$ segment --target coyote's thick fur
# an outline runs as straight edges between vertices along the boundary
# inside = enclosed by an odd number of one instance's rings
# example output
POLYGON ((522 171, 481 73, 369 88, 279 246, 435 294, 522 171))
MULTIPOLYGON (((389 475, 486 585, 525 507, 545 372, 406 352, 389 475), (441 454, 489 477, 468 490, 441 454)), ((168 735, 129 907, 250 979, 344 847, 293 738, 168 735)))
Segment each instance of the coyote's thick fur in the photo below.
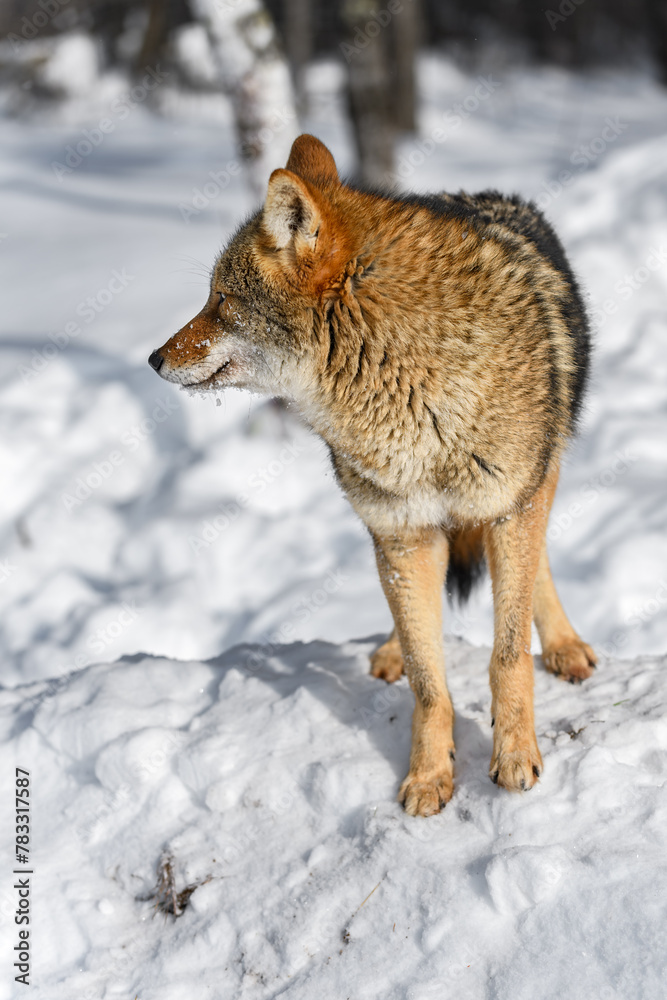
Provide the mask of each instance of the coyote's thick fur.
POLYGON ((372 658, 373 675, 395 681, 405 668, 415 699, 410 768, 398 795, 410 814, 431 815, 451 798, 453 787, 453 710, 445 679, 441 610, 442 582, 466 595, 484 557, 490 570, 494 593, 495 635, 490 670, 494 732, 490 778, 510 791, 530 789, 543 766, 534 731, 531 620, 536 622, 546 667, 561 677, 576 682, 590 676, 596 657, 570 625, 556 594, 547 559, 545 532, 563 451, 574 430, 587 376, 589 340, 582 299, 557 237, 534 206, 495 193, 399 197, 358 190, 341 182, 331 152, 315 138, 304 134, 295 142, 286 168, 272 173, 264 207, 240 228, 214 266, 210 296, 203 310, 151 356, 150 363, 163 378, 182 385, 214 390, 233 385, 292 400, 329 446, 338 480, 373 539, 381 581, 394 618, 395 632, 372 658))

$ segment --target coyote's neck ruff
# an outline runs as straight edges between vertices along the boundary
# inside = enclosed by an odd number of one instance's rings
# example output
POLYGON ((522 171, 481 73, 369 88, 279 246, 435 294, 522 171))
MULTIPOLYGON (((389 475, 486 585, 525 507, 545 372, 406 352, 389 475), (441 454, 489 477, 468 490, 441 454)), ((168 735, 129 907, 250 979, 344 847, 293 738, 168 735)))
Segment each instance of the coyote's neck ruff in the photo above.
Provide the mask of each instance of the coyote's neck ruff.
MULTIPOLYGON (((451 794, 451 761, 439 759, 451 748, 451 709, 441 666, 439 592, 447 566, 465 591, 473 567, 486 554, 496 591, 496 645, 491 669, 496 723, 493 775, 508 788, 531 787, 541 766, 532 728, 532 678, 526 666, 533 608, 548 665, 564 676, 581 678, 591 672, 592 654, 571 629, 554 592, 542 544, 561 454, 576 423, 587 372, 588 338, 585 314, 576 283, 555 234, 534 207, 496 194, 396 198, 357 190, 340 182, 332 155, 316 138, 302 135, 295 143, 286 168, 272 173, 264 208, 241 227, 215 265, 208 302, 200 313, 150 358, 159 375, 178 384, 216 391, 231 385, 292 399, 329 446, 339 483, 373 535, 380 570, 417 701, 412 768, 401 794, 411 812, 430 812, 451 794), (511 676, 511 708, 500 693, 511 676), (523 694, 514 691, 520 676, 523 694)), ((391 679, 384 665, 382 649, 376 657, 376 673, 391 679)), ((393 659, 402 657, 394 637, 393 659)))

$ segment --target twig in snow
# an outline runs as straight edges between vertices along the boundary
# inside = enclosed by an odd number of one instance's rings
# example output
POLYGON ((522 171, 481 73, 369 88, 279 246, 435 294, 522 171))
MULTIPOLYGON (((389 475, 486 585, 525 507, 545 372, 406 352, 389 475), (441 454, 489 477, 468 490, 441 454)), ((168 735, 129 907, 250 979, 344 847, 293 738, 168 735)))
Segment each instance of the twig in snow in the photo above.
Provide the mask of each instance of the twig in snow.
MULTIPOLYGON (((350 917, 349 924, 350 924, 356 915, 370 898, 380 885, 386 876, 384 876, 376 885, 360 904, 350 917)), ((348 944, 350 940, 350 932, 346 927, 343 931, 342 936, 343 943, 348 944)))

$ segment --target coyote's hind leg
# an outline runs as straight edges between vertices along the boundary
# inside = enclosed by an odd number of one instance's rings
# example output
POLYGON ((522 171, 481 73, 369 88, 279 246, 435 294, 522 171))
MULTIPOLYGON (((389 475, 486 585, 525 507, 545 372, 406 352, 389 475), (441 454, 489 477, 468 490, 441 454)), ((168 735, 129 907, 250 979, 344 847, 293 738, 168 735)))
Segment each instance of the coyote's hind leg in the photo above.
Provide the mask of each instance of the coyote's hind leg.
POLYGON ((592 675, 597 660, 594 651, 578 635, 570 623, 562 607, 551 576, 545 542, 541 551, 534 591, 534 619, 542 645, 542 659, 547 670, 572 683, 578 683, 592 675))
POLYGON ((371 674, 375 677, 384 680, 389 683, 394 683, 404 674, 404 663, 399 639, 395 627, 388 640, 375 651, 371 658, 371 674))

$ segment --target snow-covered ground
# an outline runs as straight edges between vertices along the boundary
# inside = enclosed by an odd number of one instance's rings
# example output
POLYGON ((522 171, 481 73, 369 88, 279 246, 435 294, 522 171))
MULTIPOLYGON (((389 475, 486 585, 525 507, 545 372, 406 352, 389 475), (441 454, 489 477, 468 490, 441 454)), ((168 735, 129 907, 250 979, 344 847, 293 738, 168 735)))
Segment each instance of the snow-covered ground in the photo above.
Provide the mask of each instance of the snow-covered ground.
MULTIPOLYGON (((43 1000, 242 998, 422 1000, 497 998, 505 1000, 662 1000, 666 982, 667 659, 643 658, 634 665, 608 660, 592 681, 575 688, 537 670, 537 731, 545 765, 544 777, 531 793, 516 797, 493 786, 487 776, 491 745, 486 651, 455 639, 447 644, 452 694, 457 710, 457 789, 444 813, 429 819, 408 818, 394 799, 409 758, 411 695, 405 679, 389 688, 367 675, 372 641, 297 644, 275 648, 239 646, 205 663, 136 656, 88 668, 60 681, 41 681, 0 694, 4 759, 34 770, 33 995, 43 1000), (153 909, 157 862, 165 850, 172 855, 176 892, 199 884, 180 918, 165 917, 153 909)), ((0 911, 9 915, 17 904, 6 875, 0 911)), ((17 929, 6 923, 2 935, 4 963, 17 929)), ((21 996, 3 980, 0 997, 21 996)))
MULTIPOLYGON (((237 164, 229 116, 152 118, 143 104, 98 106, 92 120, 41 124, 0 120, 0 269, 3 291, 0 349, 0 621, 3 802, 10 802, 14 765, 32 769, 34 802, 34 995, 50 1000, 137 996, 142 1000, 200 997, 552 998, 642 1000, 664 997, 667 695, 667 534, 667 304, 667 94, 645 78, 502 70, 470 77, 438 58, 423 62, 420 138, 402 142, 396 170, 401 184, 416 190, 496 187, 536 198, 556 224, 587 291, 597 333, 594 375, 582 432, 564 467, 549 533, 554 577, 574 624, 601 655, 600 670, 580 689, 561 684, 536 667, 537 726, 546 774, 530 796, 511 797, 486 778, 491 743, 486 672, 491 626, 489 587, 447 618, 449 676, 457 714, 457 787, 451 804, 437 819, 409 819, 393 800, 407 766, 411 696, 404 680, 391 689, 367 676, 369 652, 390 624, 367 537, 335 486, 324 448, 289 411, 231 392, 220 405, 178 393, 149 371, 146 356, 203 305, 212 257, 253 204, 237 164), (201 881, 180 918, 154 916, 149 895, 161 853, 172 854, 177 891, 201 881), (86 138, 104 116, 115 126, 96 143, 86 138), (68 146, 92 147, 68 172, 68 146)), ((326 65, 312 71, 312 112, 304 125, 330 144, 344 172, 352 163, 335 71, 326 65)), ((13 948, 15 892, 7 878, 0 888, 1 950, 13 948)), ((0 982, 0 1000, 18 995, 8 974, 0 982)))

